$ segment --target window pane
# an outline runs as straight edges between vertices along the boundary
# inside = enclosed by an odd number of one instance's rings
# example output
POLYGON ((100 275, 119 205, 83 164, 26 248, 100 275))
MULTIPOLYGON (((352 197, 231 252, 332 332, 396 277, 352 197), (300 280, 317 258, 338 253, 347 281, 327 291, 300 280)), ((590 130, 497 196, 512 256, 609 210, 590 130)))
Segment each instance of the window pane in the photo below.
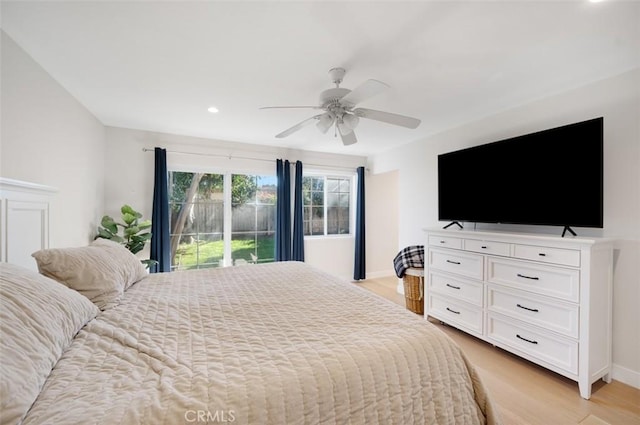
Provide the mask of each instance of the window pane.
POLYGON ((303 177, 303 201, 304 229, 305 235, 324 235, 326 226, 326 234, 349 234, 350 226, 351 178, 321 177, 303 177))
POLYGON ((312 212, 313 216, 312 219, 323 219, 324 217, 324 208, 322 207, 312 207, 312 212))
POLYGON ((316 206, 319 205, 324 205, 324 193, 322 192, 312 192, 312 205, 316 206))
POLYGON ((316 191, 320 191, 323 192, 324 190, 324 178, 320 177, 316 178, 313 178, 312 185, 312 190, 316 191))
POLYGON ((344 194, 340 194, 339 197, 339 204, 337 204, 341 207, 345 207, 347 208, 349 207, 349 203, 350 197, 348 193, 344 194))
POLYGON ((315 235, 323 235, 324 233, 324 221, 322 220, 313 220, 312 223, 312 234, 315 235))
POLYGON ((171 249, 172 269, 185 269, 222 266, 224 248, 223 236, 224 208, 223 185, 224 176, 220 174, 214 174, 183 172, 169 172, 169 179, 171 234, 172 245, 171 249))
POLYGON ((338 208, 327 208, 327 234, 338 234, 339 225, 338 220, 338 208))
POLYGON ((336 193, 328 193, 327 196, 327 207, 334 207, 338 206, 340 198, 340 194, 336 193))
POLYGON ((328 188, 327 191, 330 192, 338 192, 339 190, 339 181, 335 179, 327 179, 327 184, 328 188))
POLYGON ((232 198, 233 202, 232 217, 232 226, 231 253, 233 264, 237 265, 241 264, 274 261, 275 226, 276 216, 276 176, 254 176, 237 174, 232 176, 232 198))
POLYGON ((257 176, 257 201, 259 204, 276 205, 276 196, 277 192, 276 179, 274 176, 257 176))
POLYGON ((349 209, 348 207, 346 208, 339 208, 339 226, 338 233, 341 234, 349 234, 350 230, 350 216, 349 209))

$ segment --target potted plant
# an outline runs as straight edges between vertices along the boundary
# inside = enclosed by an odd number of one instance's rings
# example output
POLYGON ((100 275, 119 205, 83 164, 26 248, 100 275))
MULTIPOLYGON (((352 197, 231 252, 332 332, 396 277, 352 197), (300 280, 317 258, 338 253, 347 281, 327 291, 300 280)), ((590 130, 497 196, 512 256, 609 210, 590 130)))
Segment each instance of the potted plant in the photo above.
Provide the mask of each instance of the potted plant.
MULTIPOLYGON (((150 239, 152 235, 149 230, 152 224, 150 220, 142 220, 142 214, 135 210, 130 206, 125 204, 121 208, 121 218, 122 222, 117 222, 111 217, 107 215, 103 216, 95 239, 100 238, 108 239, 124 245, 131 253, 136 254, 142 250, 150 239), (122 236, 118 233, 122 227, 122 236)), ((156 263, 155 260, 148 259, 140 261, 148 267, 156 263)))

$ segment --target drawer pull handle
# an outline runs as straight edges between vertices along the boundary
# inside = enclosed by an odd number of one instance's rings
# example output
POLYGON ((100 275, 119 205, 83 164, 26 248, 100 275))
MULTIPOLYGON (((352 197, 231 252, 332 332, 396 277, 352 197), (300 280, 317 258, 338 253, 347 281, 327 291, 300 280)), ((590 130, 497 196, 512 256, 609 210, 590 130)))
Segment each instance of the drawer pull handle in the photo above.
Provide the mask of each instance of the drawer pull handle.
POLYGON ((517 308, 518 306, 519 308, 534 312, 539 312, 539 310, 538 309, 534 309, 523 306, 521 304, 517 304, 517 308))
POLYGON ((462 263, 454 261, 450 260, 446 260, 446 262, 453 264, 459 265, 462 263))
POLYGON ((455 286, 448 283, 447 282, 446 286, 454 289, 460 290, 461 288, 462 287, 455 286))
POLYGON ((444 244, 447 242, 444 240, 440 240, 439 242, 440 244, 444 244))
POLYGON ((534 280, 539 280, 539 277, 536 277, 528 276, 518 273, 517 276, 523 278, 534 280))
POLYGON ((523 337, 518 334, 516 334, 516 337, 529 343, 534 344, 538 344, 538 342, 536 341, 527 339, 523 337))
POLYGON ((451 309, 448 307, 447 306, 446 310, 455 314, 458 314, 459 316, 460 312, 459 311, 455 311, 451 309))
POLYGON ((539 253, 538 255, 543 257, 547 255, 544 253, 539 253))
POLYGON ((489 247, 485 246, 481 246, 482 249, 486 249, 489 247))

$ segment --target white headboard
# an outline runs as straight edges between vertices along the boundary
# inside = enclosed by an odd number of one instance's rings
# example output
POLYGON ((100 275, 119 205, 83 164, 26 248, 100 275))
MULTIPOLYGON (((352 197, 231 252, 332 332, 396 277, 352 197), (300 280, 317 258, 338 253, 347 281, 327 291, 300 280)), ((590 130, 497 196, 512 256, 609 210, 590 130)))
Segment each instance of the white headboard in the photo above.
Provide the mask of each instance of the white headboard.
POLYGON ((54 187, 0 177, 0 261, 16 264, 33 270, 37 269, 36 264, 31 255, 35 251, 49 247, 49 222, 50 202, 57 191, 54 187))

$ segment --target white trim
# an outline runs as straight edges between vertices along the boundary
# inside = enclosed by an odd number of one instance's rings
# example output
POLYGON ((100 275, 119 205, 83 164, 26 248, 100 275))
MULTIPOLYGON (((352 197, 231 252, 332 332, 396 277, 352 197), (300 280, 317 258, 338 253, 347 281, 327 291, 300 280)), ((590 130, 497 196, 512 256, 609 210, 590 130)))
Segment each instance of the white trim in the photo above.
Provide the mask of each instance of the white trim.
POLYGON ((59 192, 57 188, 45 185, 29 182, 23 181, 2 177, 0 177, 0 190, 4 191, 7 190, 15 191, 26 192, 42 193, 48 195, 59 192))
POLYGON ((636 388, 640 390, 640 372, 635 371, 621 366, 614 363, 612 367, 611 378, 628 385, 636 388))
POLYGON ((229 172, 223 173, 223 207, 224 211, 223 220, 223 258, 222 263, 224 267, 233 266, 231 238, 232 240, 232 177, 233 173, 229 172))
POLYGON ((35 270, 35 265, 30 253, 40 249, 45 249, 49 247, 49 226, 50 204, 54 195, 59 190, 49 186, 18 180, 0 177, 0 261, 9 262, 35 270))

